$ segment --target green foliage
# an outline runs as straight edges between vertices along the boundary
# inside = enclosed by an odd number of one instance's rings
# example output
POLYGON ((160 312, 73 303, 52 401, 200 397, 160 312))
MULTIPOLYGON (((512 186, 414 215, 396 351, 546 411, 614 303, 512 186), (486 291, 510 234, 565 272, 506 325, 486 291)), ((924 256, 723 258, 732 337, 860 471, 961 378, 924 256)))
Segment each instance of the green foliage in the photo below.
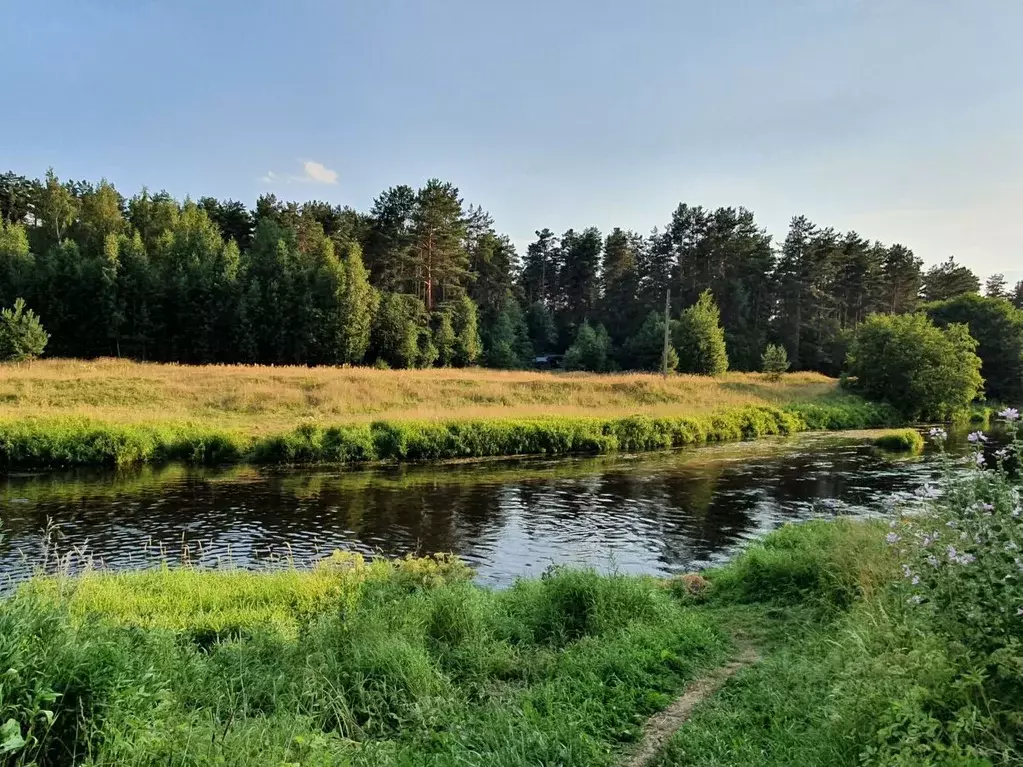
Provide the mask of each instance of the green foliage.
POLYGON ((761 369, 771 380, 779 380, 784 373, 789 369, 790 363, 785 349, 782 345, 769 344, 766 348, 761 358, 761 369))
POLYGON ((579 370, 595 372, 605 372, 608 368, 611 349, 611 342, 606 330, 603 325, 597 325, 596 330, 585 320, 578 330, 575 341, 566 352, 564 360, 564 366, 566 370, 579 370))
POLYGON ((728 370, 728 361, 724 332, 720 324, 720 312, 709 290, 701 294, 695 304, 684 310, 678 323, 674 330, 674 345, 679 355, 679 372, 703 375, 720 375, 728 370))
POLYGON ((460 367, 467 367, 477 363, 482 353, 482 345, 478 325, 478 314, 477 307, 468 296, 462 296, 452 304, 452 322, 455 334, 454 355, 453 362, 460 367))
POLYGON ((873 443, 877 447, 887 451, 917 453, 922 451, 925 445, 923 437, 917 430, 908 428, 891 430, 875 438, 873 443))
POLYGON ((976 352, 982 361, 981 372, 984 379, 986 396, 997 401, 1014 402, 1023 400, 1023 313, 1003 297, 990 298, 972 292, 944 301, 926 305, 923 309, 935 324, 942 328, 954 323, 966 325, 971 336, 978 341, 976 352))
POLYGON ((945 329, 939 329, 923 314, 909 315, 872 315, 857 329, 847 358, 847 374, 855 378, 856 389, 872 400, 888 402, 910 420, 929 419, 945 419, 967 409, 980 392, 983 382, 980 372, 981 361, 974 352, 977 344, 963 325, 951 325, 945 329))
POLYGON ((383 295, 374 322, 372 345, 378 356, 394 368, 416 368, 421 360, 420 336, 428 333, 425 307, 422 302, 410 295, 388 293, 383 295))
POLYGON ((49 339, 49 335, 31 309, 26 309, 23 298, 17 298, 12 308, 6 308, 0 311, 0 360, 21 362, 33 359, 41 355, 45 349, 49 339))
POLYGON ((453 422, 380 421, 369 425, 326 426, 308 422, 287 433, 252 437, 196 425, 110 425, 82 419, 0 419, 0 467, 160 464, 175 461, 197 464, 216 464, 243 460, 261 464, 324 463, 359 463, 378 460, 426 460, 521 455, 551 455, 668 449, 704 443, 793 433, 807 429, 847 429, 886 426, 898 421, 898 415, 889 408, 850 398, 829 404, 797 404, 780 408, 747 406, 709 416, 598 418, 561 417, 510 419, 481 419, 453 422))
MULTIPOLYGON (((651 312, 635 335, 628 340, 623 351, 624 365, 630 369, 653 371, 661 371, 663 367, 665 325, 663 316, 657 312, 651 312)), ((679 363, 678 353, 670 342, 668 348, 668 372, 675 371, 679 363)))
POLYGON ((517 302, 511 301, 505 308, 499 311, 488 329, 486 336, 484 362, 489 367, 507 369, 527 367, 532 361, 533 350, 524 318, 517 302))
POLYGON ((440 311, 435 314, 433 337, 433 341, 438 353, 438 361, 441 366, 446 367, 452 365, 455 355, 456 338, 449 311, 440 311))
POLYGON ((343 257, 344 280, 342 292, 339 298, 340 325, 342 334, 340 361, 349 364, 357 364, 363 361, 369 348, 374 315, 379 303, 379 296, 370 284, 369 275, 363 264, 361 250, 356 243, 347 247, 343 257))

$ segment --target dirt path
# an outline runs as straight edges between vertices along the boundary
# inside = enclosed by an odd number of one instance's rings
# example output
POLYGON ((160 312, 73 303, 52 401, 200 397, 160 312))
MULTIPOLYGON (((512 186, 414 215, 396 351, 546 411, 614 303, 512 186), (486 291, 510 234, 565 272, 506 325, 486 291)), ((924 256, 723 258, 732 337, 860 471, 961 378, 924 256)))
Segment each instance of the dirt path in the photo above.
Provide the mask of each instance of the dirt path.
POLYGON ((759 660, 759 655, 753 647, 748 645, 740 645, 740 652, 727 664, 712 671, 708 674, 689 685, 681 696, 665 710, 651 718, 646 725, 642 739, 637 747, 623 763, 623 767, 646 767, 659 752, 667 741, 687 720, 696 706, 715 692, 730 678, 742 669, 751 665, 759 660))

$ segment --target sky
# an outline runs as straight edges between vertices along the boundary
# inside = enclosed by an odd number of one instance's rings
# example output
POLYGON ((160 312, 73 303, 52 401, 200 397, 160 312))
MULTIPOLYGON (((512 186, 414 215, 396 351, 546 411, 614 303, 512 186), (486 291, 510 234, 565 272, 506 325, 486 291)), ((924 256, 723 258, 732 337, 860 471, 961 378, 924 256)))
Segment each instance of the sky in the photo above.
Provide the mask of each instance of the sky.
POLYGON ((993 0, 287 0, 0 0, 0 55, 5 83, 0 122, 0 169, 41 177, 51 165, 61 178, 108 179, 129 196, 145 185, 180 197, 209 195, 252 203, 265 191, 296 200, 319 199, 367 210, 382 189, 436 177, 456 183, 467 202, 482 204, 523 252, 537 228, 620 227, 645 232, 668 221, 677 203, 747 206, 779 241, 793 214, 886 243, 904 242, 930 265, 953 255, 984 277, 996 271, 1023 280, 1023 101, 1023 0, 993 0))

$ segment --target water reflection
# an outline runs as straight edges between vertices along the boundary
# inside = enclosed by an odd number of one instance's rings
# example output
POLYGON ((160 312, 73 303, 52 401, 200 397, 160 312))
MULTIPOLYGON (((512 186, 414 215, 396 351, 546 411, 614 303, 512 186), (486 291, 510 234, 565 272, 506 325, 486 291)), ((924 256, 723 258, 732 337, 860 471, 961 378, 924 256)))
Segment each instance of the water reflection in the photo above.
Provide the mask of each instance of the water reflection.
POLYGON ((59 550, 83 549, 109 567, 143 566, 166 558, 250 566, 289 554, 301 564, 336 548, 393 556, 413 552, 453 551, 475 565, 483 582, 500 585, 555 563, 588 564, 634 572, 673 574, 725 559, 746 542, 789 520, 838 514, 881 513, 893 498, 911 498, 916 488, 936 475, 939 465, 932 454, 910 459, 881 455, 861 437, 807 436, 649 456, 446 465, 441 467, 396 467, 357 471, 328 470, 262 471, 247 467, 211 471, 178 467, 129 473, 81 472, 12 475, 4 479, 2 512, 5 541, 0 544, 0 573, 16 581, 31 572, 48 518, 60 525, 59 550))

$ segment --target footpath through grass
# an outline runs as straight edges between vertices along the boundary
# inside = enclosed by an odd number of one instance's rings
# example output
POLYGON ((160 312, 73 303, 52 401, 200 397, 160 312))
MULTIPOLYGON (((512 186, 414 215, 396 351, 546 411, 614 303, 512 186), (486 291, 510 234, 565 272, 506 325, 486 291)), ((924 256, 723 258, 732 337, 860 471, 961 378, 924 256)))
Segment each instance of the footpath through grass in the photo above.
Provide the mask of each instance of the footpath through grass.
POLYGON ((652 375, 586 375, 470 370, 393 371, 226 366, 198 368, 113 361, 85 362, 55 361, 0 368, 0 467, 96 465, 121 465, 180 461, 194 464, 406 461, 671 449, 713 441, 747 439, 806 430, 871 428, 898 423, 895 411, 840 392, 835 381, 815 374, 794 374, 773 382, 754 374, 733 374, 719 378, 680 376, 665 379, 652 375))

